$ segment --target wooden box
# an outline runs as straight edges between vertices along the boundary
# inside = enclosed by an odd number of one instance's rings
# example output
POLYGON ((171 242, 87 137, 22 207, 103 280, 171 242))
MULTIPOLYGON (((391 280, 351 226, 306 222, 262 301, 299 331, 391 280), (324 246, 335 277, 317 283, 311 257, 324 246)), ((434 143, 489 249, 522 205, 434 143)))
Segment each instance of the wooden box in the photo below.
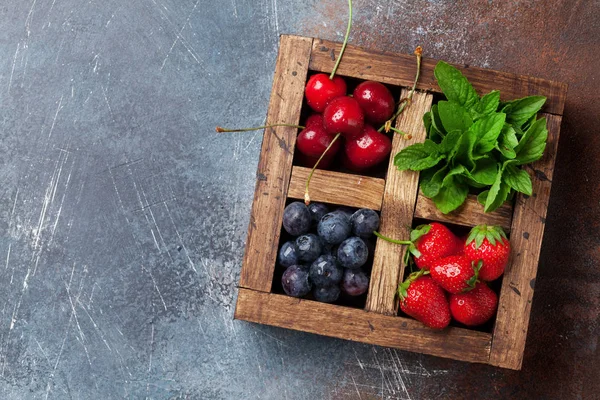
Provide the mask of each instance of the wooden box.
MULTIPOLYGON (((509 232, 513 249, 510 262, 503 277, 497 316, 490 332, 453 327, 440 331, 432 330, 415 320, 398 315, 395 291, 404 274, 402 259, 404 247, 377 240, 369 289, 364 310, 274 294, 272 288, 284 207, 288 199, 303 199, 304 185, 309 169, 292 165, 297 129, 286 127, 267 129, 264 135, 245 253, 241 273, 235 318, 248 321, 459 360, 489 364, 517 370, 521 368, 558 142, 566 91, 566 84, 529 77, 465 66, 460 67, 480 95, 499 88, 504 101, 535 94, 547 96, 547 101, 540 115, 547 118, 549 135, 544 157, 528 168, 533 184, 533 196, 517 195, 513 204, 506 203, 496 212, 486 214, 473 196, 456 212, 444 216, 418 190, 419 174, 411 171, 398 171, 393 165, 393 155, 406 146, 424 140, 426 134, 422 121, 423 114, 430 109, 435 93, 441 93, 432 73, 437 60, 423 58, 420 80, 412 103, 395 123, 397 128, 412 135, 410 141, 395 135, 386 179, 317 170, 311 183, 311 199, 315 201, 381 210, 381 233, 390 237, 407 239, 414 218, 471 226, 484 223, 499 225, 509 232)), ((280 44, 267 120, 267 124, 285 123, 299 124, 306 80, 310 72, 330 72, 341 47, 339 43, 304 37, 282 35, 280 44)), ((405 97, 416 73, 415 56, 365 50, 349 45, 337 73, 344 77, 378 81, 401 88, 401 97, 405 97)))

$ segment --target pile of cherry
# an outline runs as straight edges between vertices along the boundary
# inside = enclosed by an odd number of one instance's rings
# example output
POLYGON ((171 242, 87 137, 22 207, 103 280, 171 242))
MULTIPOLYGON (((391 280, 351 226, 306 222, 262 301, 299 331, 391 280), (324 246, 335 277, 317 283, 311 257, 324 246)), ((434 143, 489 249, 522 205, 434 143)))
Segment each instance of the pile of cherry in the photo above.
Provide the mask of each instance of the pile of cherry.
POLYGON ((342 294, 352 297, 360 296, 368 291, 369 278, 365 270, 374 247, 370 240, 379 226, 379 215, 371 209, 360 209, 356 211, 346 207, 341 207, 331 212, 325 204, 313 202, 308 206, 300 202, 292 202, 285 208, 283 216, 283 229, 294 238, 286 242, 280 247, 278 255, 278 264, 285 268, 281 281, 284 292, 289 296, 300 297, 311 295, 314 300, 328 303, 335 302, 342 294))
POLYGON ((341 148, 345 148, 342 157, 343 166, 353 171, 364 171, 386 160, 391 151, 392 144, 389 137, 375 129, 372 124, 383 124, 392 117, 395 109, 394 99, 388 88, 379 82, 367 81, 360 83, 355 89, 352 96, 347 96, 347 85, 343 78, 336 76, 332 79, 326 74, 320 73, 311 76, 306 85, 305 92, 307 103, 316 114, 311 115, 306 122, 305 127, 298 136, 296 146, 301 164, 312 168, 323 154, 323 157, 318 165, 321 169, 329 167, 341 148), (343 144, 336 140, 337 133, 345 139, 343 144), (331 145, 330 149, 324 154, 325 150, 331 145))
POLYGON ((503 274, 510 255, 510 242, 500 227, 482 225, 474 227, 466 239, 460 239, 441 223, 432 223, 416 228, 411 235, 412 245, 409 250, 419 271, 410 274, 398 289, 400 308, 403 312, 432 328, 442 329, 449 325, 451 318, 468 326, 477 326, 485 323, 495 314, 498 303, 498 296, 486 283, 497 279, 503 274))

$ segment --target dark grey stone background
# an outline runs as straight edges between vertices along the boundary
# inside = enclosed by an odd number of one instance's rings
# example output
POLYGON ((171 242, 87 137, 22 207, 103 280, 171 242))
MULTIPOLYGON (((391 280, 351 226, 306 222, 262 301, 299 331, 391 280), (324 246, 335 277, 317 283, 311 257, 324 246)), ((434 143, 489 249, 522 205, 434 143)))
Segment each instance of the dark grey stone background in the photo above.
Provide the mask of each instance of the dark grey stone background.
MULTIPOLYGON (((597 295, 582 295, 590 306, 577 328, 562 324, 543 345, 554 352, 565 349, 560 363, 549 360, 532 342, 557 321, 532 325, 523 373, 513 372, 332 339, 232 320, 262 132, 215 134, 214 126, 253 126, 264 122, 280 32, 342 40, 347 9, 345 1, 157 0, 3 0, 0 9, 0 399, 110 399, 115 398, 266 399, 492 397, 530 398, 541 393, 547 398, 584 397, 592 392, 593 373, 583 372, 576 360, 597 360, 597 295), (573 349, 569 337, 581 344, 573 349), (546 377, 546 365, 555 377, 546 377)), ((543 62, 535 63, 547 39, 529 28, 540 11, 564 28, 562 43, 587 43, 593 54, 597 37, 597 2, 562 2, 536 9, 532 2, 376 1, 355 1, 356 17, 351 42, 364 46, 411 53, 416 44, 423 44, 429 56, 576 83, 581 81, 553 64, 552 57, 572 60, 551 45, 543 62), (508 32, 523 41, 499 43, 508 32), (520 51, 519 44, 530 44, 531 53, 520 51)), ((555 302, 534 302, 533 319, 539 321, 555 302)), ((550 270, 543 290, 550 297, 555 268, 550 270)), ((551 244, 559 245, 558 228, 546 235, 551 244)), ((569 193, 569 183, 555 184, 555 191, 569 193)), ((579 258, 592 266, 595 254, 579 258)), ((566 131, 588 133, 568 124, 566 131)), ((555 176, 567 183, 566 172, 555 176)))

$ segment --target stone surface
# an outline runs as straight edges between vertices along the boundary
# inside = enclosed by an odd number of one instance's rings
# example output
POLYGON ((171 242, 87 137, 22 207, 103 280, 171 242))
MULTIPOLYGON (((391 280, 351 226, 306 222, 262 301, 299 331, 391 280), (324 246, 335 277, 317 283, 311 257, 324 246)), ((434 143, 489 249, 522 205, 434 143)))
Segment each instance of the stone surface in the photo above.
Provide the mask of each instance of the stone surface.
POLYGON ((350 42, 377 49, 410 53, 417 44, 423 45, 426 56, 568 82, 569 90, 523 369, 515 372, 336 340, 232 320, 233 311, 262 133, 216 134, 214 126, 254 126, 264 122, 280 32, 341 41, 345 27, 345 1, 199 1, 148 0, 116 1, 32 0, 7 2, 0 6, 0 255, 0 394, 2 399, 61 398, 284 398, 295 399, 436 398, 595 398, 600 390, 599 320, 600 314, 600 164, 597 97, 600 89, 595 62, 600 51, 599 1, 446 1, 355 0, 355 23, 350 42))

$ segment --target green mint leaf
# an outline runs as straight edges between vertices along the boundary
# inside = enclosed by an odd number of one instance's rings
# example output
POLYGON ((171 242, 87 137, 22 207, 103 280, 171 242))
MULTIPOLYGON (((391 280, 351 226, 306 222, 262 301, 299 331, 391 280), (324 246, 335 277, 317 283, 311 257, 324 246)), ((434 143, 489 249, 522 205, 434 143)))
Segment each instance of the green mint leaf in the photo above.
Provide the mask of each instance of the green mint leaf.
POLYGON ((445 136, 446 132, 443 127, 439 114, 438 104, 436 104, 431 107, 431 120, 433 129, 439 133, 441 137, 445 136))
POLYGON ((422 172, 421 175, 421 182, 420 187, 423 193, 426 197, 431 198, 438 194, 443 182, 445 176, 448 169, 448 165, 444 165, 444 166, 438 169, 436 168, 432 168, 422 172))
POLYGON ((477 137, 477 126, 478 125, 474 124, 465 132, 461 136, 460 141, 457 145, 456 150, 454 153, 454 160, 458 163, 468 167, 469 168, 473 168, 475 165, 475 161, 473 155, 473 151, 477 137))
POLYGON ((510 164, 506 166, 503 177, 504 182, 509 185, 512 189, 530 196, 532 195, 532 184, 531 179, 529 175, 526 171, 515 166, 515 165, 510 164))
POLYGON ((497 110, 500 102, 500 93, 498 90, 494 90, 482 97, 476 105, 471 109, 473 118, 477 119, 492 113, 497 110))
POLYGON ((486 191, 481 192, 477 197, 478 202, 482 205, 486 205, 485 204, 487 200, 487 197, 489 193, 489 190, 484 190, 486 191))
POLYGON ((425 127, 427 133, 429 138, 429 136, 431 131, 432 124, 432 121, 431 112, 429 111, 423 115, 423 123, 425 127))
POLYGON ((507 115, 507 121, 514 126, 520 127, 524 124, 542 108, 547 98, 543 96, 530 96, 504 103, 502 109, 507 115))
POLYGON ((479 101, 479 97, 473 87, 462 73, 456 68, 447 63, 439 61, 434 70, 434 74, 440 87, 448 100, 456 103, 469 109, 475 105, 479 101))
POLYGON ((440 119, 446 132, 450 132, 454 130, 465 131, 473 124, 473 120, 465 108, 457 103, 446 101, 440 101, 437 105, 440 119))
POLYGON ((484 158, 476 161, 475 167, 470 173, 471 179, 478 183, 486 186, 493 185, 496 179, 498 171, 498 164, 496 160, 492 158, 484 158))
POLYGON ((548 131, 546 127, 546 118, 541 118, 533 123, 523 135, 515 149, 516 153, 516 159, 519 165, 530 163, 541 158, 545 149, 548 135, 548 131))
POLYGON ((506 115, 502 113, 495 113, 484 117, 477 121, 474 128, 477 134, 477 139, 475 145, 474 152, 480 155, 485 155, 494 149, 505 122, 506 115))
POLYGON ((488 193, 485 201, 484 212, 491 212, 496 209, 506 201, 510 190, 510 186, 503 181, 503 175, 506 164, 513 161, 507 161, 502 168, 500 168, 496 176, 496 178, 488 193))
POLYGON ((441 153, 446 154, 449 158, 453 158, 458 150, 458 145, 461 139, 462 135, 461 131, 455 130, 457 131, 452 131, 447 134, 443 139, 440 145, 439 150, 441 153))
POLYGON ((443 184, 440 189, 438 194, 432 198, 436 206, 442 213, 446 214, 456 209, 463 204, 468 194, 468 186, 461 181, 460 177, 453 175, 445 177, 443 184))
POLYGON ((514 149, 518 144, 518 140, 515 129, 509 124, 505 124, 498 138, 498 142, 496 147, 506 159, 513 159, 516 157, 516 153, 514 149))
POLYGON ((433 141, 429 139, 426 139, 423 144, 424 148, 425 151, 431 155, 436 155, 434 154, 439 153, 439 145, 433 141))
POLYGON ((394 165, 400 170, 408 170, 419 171, 433 167, 444 158, 444 155, 430 152, 424 143, 417 143, 404 149, 395 155, 394 160, 394 165))

